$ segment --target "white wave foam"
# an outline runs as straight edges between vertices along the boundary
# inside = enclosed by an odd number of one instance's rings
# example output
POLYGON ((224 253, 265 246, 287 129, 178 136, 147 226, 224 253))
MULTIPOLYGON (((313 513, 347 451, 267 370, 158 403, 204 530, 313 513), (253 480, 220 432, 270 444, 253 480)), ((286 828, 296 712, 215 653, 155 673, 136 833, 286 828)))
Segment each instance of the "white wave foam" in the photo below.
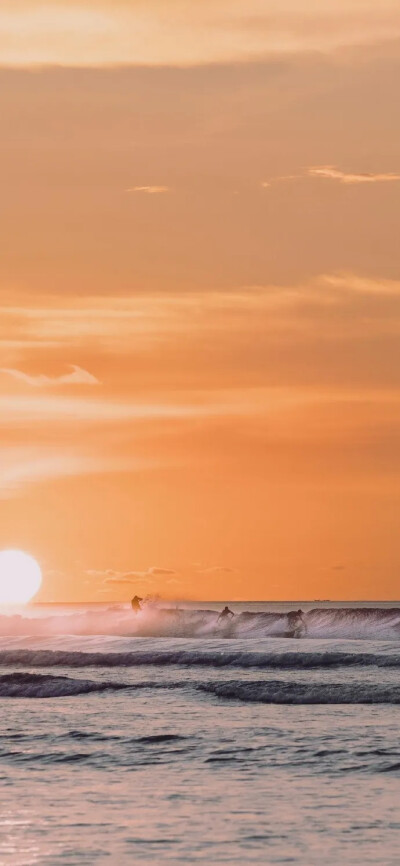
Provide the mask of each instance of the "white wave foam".
MULTIPOLYGON (((163 609, 149 606, 136 616, 129 610, 116 606, 107 610, 88 610, 32 616, 19 614, 0 615, 0 636, 36 636, 49 637, 69 635, 91 635, 141 637, 223 638, 227 639, 273 637, 282 637, 286 635, 288 627, 287 613, 241 612, 228 623, 218 623, 218 613, 213 610, 163 609)), ((306 627, 305 634, 307 638, 379 639, 400 640, 400 608, 366 608, 316 608, 303 614, 306 627)))

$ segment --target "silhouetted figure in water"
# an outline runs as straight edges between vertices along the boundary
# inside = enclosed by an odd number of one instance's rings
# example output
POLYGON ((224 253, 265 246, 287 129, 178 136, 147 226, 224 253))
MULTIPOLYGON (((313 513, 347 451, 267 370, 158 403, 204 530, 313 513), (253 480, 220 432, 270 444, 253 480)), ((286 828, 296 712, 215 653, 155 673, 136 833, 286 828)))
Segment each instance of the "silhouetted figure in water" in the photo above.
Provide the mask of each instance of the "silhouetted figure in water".
POLYGON ((141 604, 140 603, 144 600, 136 595, 132 598, 131 603, 131 607, 135 614, 136 614, 142 610, 141 604))
POLYGON ((224 621, 231 617, 233 618, 236 615, 227 607, 229 606, 225 606, 225 607, 219 614, 217 622, 224 621))
POLYGON ((307 629, 304 617, 303 611, 300 609, 296 611, 290 611, 287 615, 288 630, 285 635, 286 637, 299 638, 303 637, 305 634, 307 629))

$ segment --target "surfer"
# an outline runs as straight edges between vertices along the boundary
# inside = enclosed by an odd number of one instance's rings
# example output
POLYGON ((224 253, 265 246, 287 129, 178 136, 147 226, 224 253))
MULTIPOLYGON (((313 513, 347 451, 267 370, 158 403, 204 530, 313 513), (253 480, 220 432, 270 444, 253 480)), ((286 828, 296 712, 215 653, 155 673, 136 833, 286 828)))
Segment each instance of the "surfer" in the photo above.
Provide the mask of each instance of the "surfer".
POLYGON ((288 630, 284 636, 294 638, 299 638, 303 637, 306 633, 307 629, 306 624, 304 618, 304 612, 300 609, 296 611, 291 611, 287 614, 287 618, 288 630))
POLYGON ((230 607, 226 606, 225 607, 220 613, 217 620, 218 624, 221 621, 227 620, 230 617, 234 618, 235 614, 228 608, 230 607))
POLYGON ((135 614, 139 613, 142 610, 141 603, 144 600, 136 595, 132 598, 131 603, 131 607, 135 614))

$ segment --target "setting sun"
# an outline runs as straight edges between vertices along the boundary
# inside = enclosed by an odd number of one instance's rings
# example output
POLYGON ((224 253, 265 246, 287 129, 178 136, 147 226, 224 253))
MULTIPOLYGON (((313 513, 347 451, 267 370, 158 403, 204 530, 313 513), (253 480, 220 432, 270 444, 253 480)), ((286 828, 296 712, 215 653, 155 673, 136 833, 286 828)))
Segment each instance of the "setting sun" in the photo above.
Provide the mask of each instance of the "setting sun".
POLYGON ((23 604, 28 602, 32 599, 39 589, 42 581, 42 575, 40 567, 36 560, 31 556, 21 551, 15 550, 4 550, 0 552, 0 604, 23 604))

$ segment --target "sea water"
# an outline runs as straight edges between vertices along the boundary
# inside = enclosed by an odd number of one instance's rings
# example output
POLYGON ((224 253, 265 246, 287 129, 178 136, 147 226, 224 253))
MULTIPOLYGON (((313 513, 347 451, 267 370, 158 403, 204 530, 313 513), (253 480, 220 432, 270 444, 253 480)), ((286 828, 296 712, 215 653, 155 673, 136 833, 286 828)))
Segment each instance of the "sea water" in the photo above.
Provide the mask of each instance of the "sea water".
POLYGON ((215 604, 165 610, 154 604, 136 617, 124 606, 38 607, 25 611, 4 611, 0 617, 0 801, 1 811, 0 864, 27 864, 188 864, 193 863, 256 864, 397 864, 400 860, 400 742, 400 609, 393 605, 303 605, 308 635, 298 641, 285 638, 287 610, 300 607, 295 605, 231 605, 238 614, 231 623, 218 624, 215 604))

